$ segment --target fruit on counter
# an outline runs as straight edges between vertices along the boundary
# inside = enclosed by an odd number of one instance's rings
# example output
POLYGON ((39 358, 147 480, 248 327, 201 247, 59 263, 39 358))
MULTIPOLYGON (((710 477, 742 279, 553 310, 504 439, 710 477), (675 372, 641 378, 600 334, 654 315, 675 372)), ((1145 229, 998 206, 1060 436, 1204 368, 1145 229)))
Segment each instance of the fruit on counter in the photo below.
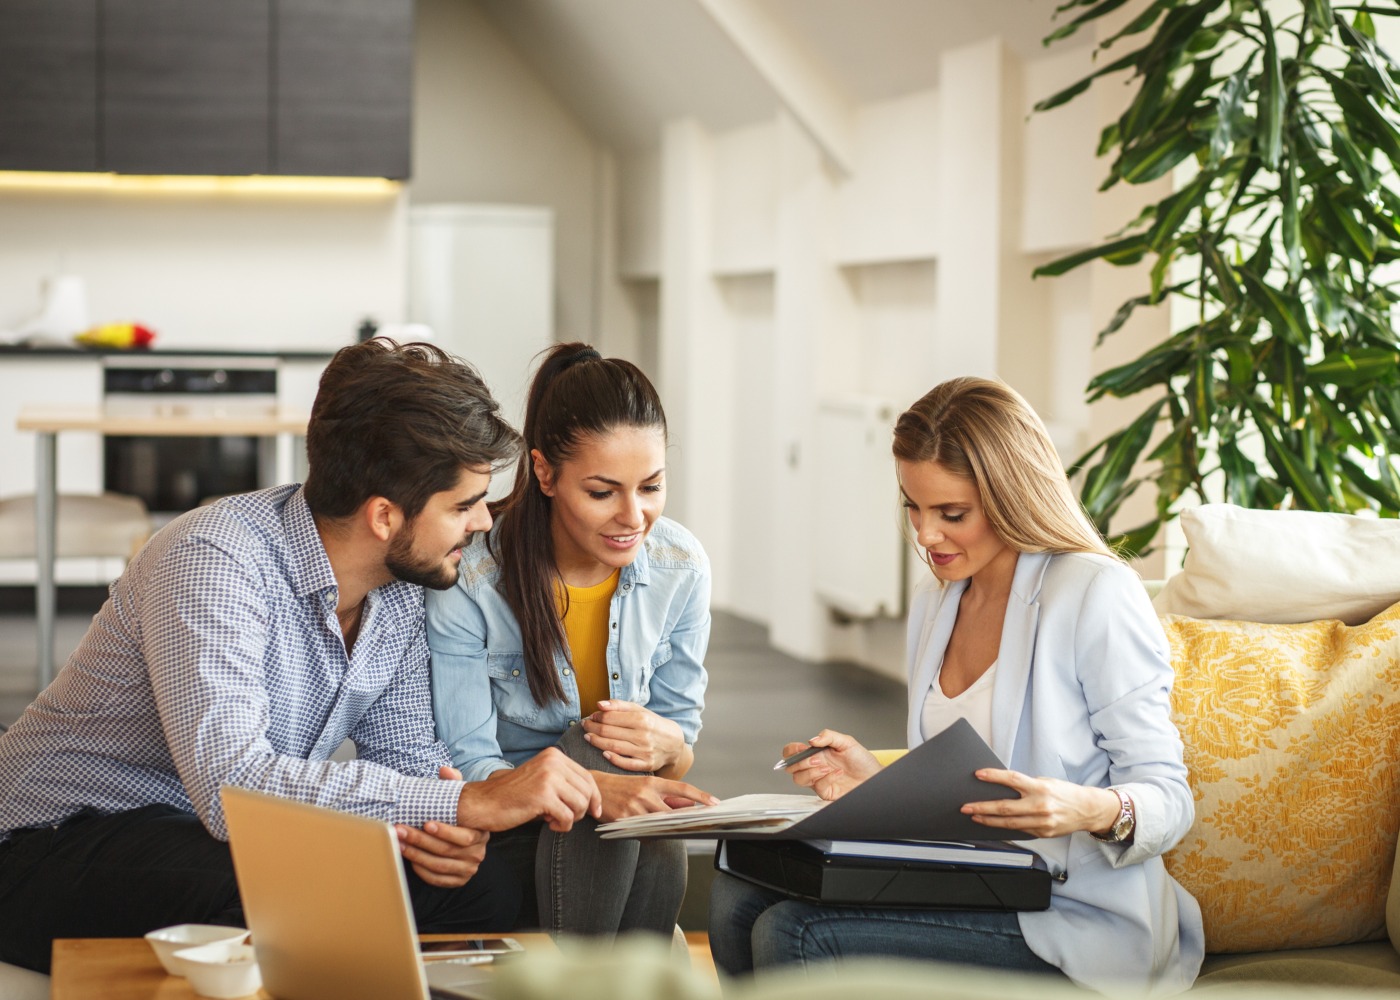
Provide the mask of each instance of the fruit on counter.
POLYGON ((74 339, 79 343, 89 346, 115 348, 146 348, 155 340, 155 332, 140 324, 125 322, 98 325, 75 335, 74 339))

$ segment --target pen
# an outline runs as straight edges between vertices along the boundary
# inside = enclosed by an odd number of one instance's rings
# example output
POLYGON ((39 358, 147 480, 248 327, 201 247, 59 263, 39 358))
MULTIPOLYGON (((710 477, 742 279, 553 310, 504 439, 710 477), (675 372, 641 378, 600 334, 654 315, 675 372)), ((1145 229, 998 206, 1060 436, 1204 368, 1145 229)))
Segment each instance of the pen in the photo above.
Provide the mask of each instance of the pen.
POLYGON ((827 748, 817 746, 809 746, 809 747, 789 757, 781 759, 774 765, 773 770, 778 771, 783 770, 827 748))

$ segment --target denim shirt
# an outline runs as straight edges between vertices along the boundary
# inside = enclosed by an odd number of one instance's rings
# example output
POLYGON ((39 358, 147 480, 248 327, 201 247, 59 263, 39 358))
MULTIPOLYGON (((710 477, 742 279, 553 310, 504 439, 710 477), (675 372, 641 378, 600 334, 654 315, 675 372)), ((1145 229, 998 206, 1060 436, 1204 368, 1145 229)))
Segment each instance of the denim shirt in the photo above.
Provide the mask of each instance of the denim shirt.
MULTIPOLYGON (((565 655, 558 653, 555 663, 567 701, 537 705, 530 693, 519 626, 499 589, 500 571, 481 538, 464 551, 457 583, 447 591, 426 591, 427 631, 431 654, 431 684, 438 735, 467 781, 483 780, 496 770, 521 763, 555 742, 581 719, 577 681, 565 655)), ((610 698, 637 703, 678 724, 688 745, 698 737, 707 677, 703 664, 710 631, 710 566, 699 540, 675 521, 657 519, 635 561, 622 569, 610 606, 606 657, 610 698)))

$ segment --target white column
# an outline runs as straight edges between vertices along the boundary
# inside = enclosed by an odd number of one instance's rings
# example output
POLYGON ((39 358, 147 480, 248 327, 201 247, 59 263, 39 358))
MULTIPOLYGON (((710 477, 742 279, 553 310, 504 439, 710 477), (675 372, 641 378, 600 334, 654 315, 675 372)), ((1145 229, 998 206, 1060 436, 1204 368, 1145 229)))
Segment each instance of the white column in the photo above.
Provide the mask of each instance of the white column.
POLYGON ((1003 249, 1003 177, 1007 167, 1002 119, 1006 112, 1005 49, 999 37, 943 53, 940 66, 940 156, 938 294, 935 382, 958 375, 996 375, 1003 249))
POLYGON ((822 392, 859 383, 851 372, 860 362, 855 346, 858 329, 848 289, 834 259, 832 236, 836 221, 835 184, 812 141, 792 118, 781 114, 778 124, 778 212, 776 253, 774 358, 763 360, 773 371, 774 495, 769 502, 773 534, 766 567, 772 589, 770 642, 776 647, 795 656, 820 660, 829 654, 829 618, 813 589, 814 571, 826 534, 842 530, 842 525, 816 523, 817 490, 847 488, 842 470, 817 468, 813 461, 816 404, 822 392))
MULTIPOLYGON (((662 223, 660 321, 658 350, 661 392, 670 428, 668 514, 683 522, 711 552, 726 552, 730 546, 733 476, 729 443, 732 433, 733 347, 729 324, 710 268, 714 193, 711 139, 698 122, 688 119, 666 124, 662 139, 662 223)), ((722 605, 727 599, 731 564, 722 560, 714 562, 714 600, 722 605)))

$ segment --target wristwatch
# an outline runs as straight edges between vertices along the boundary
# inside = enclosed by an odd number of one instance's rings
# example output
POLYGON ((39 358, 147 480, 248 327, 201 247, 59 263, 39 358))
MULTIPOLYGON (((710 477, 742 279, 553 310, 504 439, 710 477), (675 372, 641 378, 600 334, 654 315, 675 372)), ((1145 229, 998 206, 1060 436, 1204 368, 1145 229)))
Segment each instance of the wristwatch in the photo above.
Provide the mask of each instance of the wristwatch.
POLYGON ((1135 827, 1135 815, 1133 801, 1123 790, 1111 786, 1108 790, 1114 793, 1120 801, 1120 813, 1110 830, 1104 833, 1090 832, 1094 838, 1103 842, 1112 843, 1121 843, 1131 838, 1135 827))

